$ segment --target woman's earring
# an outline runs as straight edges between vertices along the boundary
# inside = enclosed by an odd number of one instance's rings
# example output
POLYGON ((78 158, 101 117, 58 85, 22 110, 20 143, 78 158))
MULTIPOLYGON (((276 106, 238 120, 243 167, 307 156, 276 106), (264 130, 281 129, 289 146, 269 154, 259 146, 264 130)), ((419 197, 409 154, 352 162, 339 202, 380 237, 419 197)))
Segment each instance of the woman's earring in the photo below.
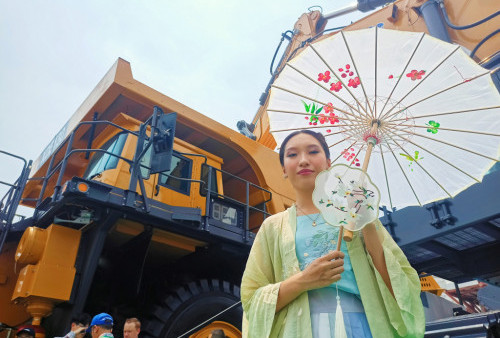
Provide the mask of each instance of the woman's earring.
POLYGON ((285 174, 283 176, 284 179, 288 178, 288 176, 289 175, 285 174))

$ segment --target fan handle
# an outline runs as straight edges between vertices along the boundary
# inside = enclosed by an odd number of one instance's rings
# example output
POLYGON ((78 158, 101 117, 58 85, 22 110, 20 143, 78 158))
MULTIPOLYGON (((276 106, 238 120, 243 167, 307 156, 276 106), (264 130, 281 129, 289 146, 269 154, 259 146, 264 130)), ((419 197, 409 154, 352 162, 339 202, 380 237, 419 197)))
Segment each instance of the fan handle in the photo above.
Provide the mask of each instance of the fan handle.
POLYGON ((340 233, 344 232, 343 233, 343 235, 341 235, 344 241, 349 242, 351 242, 353 237, 353 232, 347 229, 343 229, 343 226, 341 226, 340 233))

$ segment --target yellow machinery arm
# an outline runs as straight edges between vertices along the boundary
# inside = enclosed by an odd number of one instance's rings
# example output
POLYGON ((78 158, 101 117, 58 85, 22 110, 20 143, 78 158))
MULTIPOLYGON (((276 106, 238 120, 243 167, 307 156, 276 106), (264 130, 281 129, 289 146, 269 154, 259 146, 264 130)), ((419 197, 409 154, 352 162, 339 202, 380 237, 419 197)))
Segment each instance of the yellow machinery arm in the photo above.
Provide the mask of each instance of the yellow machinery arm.
MULTIPOLYGON (((466 26, 486 18, 491 18, 481 23, 468 29, 454 29, 445 25, 445 31, 440 33, 449 36, 450 42, 463 46, 467 50, 476 52, 473 57, 476 62, 483 64, 498 56, 500 43, 500 34, 496 34, 500 25, 500 15, 496 15, 500 10, 500 1, 464 0, 398 0, 383 8, 347 26, 342 30, 354 30, 372 27, 377 25, 382 28, 416 32, 434 33, 432 25, 424 20, 424 10, 430 6, 442 6, 447 14, 450 23, 456 26, 466 26)), ((347 13, 356 9, 351 7, 337 11, 331 14, 322 15, 318 10, 303 14, 294 25, 294 33, 280 63, 276 67, 275 76, 279 73, 291 56, 296 55, 310 42, 328 37, 339 32, 323 34, 327 19, 347 13)), ((268 103, 267 96, 255 115, 252 123, 254 127, 254 134, 258 142, 272 149, 276 146, 273 136, 269 132, 269 121, 266 111, 268 103)), ((435 8, 434 11, 442 11, 442 8, 435 8)), ((265 93, 266 94, 273 80, 273 77, 265 93)))

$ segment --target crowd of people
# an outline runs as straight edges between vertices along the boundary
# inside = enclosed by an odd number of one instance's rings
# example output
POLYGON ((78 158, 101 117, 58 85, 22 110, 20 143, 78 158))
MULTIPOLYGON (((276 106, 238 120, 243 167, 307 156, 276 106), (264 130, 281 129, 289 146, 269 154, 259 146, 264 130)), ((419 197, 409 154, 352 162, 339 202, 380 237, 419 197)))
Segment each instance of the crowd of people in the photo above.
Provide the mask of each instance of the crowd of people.
MULTIPOLYGON (((71 324, 70 331, 63 337, 54 337, 57 338, 82 338, 86 337, 99 338, 114 338, 113 331, 114 320, 113 320, 112 316, 106 313, 100 313, 92 318, 87 314, 82 314, 73 318, 71 324)), ((141 330, 141 323, 139 319, 135 318, 126 318, 123 328, 123 338, 138 338, 141 330)), ((16 335, 17 338, 35 338, 36 334, 35 327, 30 325, 26 325, 18 328, 16 335)), ((209 338, 227 338, 222 329, 215 329, 210 333, 209 338)))
MULTIPOLYGON (((71 322, 70 331, 63 337, 55 337, 58 338, 81 338, 85 337, 100 338, 114 338, 113 332, 114 321, 112 316, 106 313, 99 313, 92 318, 87 314, 83 314, 73 318, 71 322)), ((138 338, 141 328, 141 322, 136 318, 129 318, 125 320, 123 328, 123 338, 138 338)), ((26 325, 18 328, 16 335, 17 338, 35 338, 36 334, 35 326, 26 325)))

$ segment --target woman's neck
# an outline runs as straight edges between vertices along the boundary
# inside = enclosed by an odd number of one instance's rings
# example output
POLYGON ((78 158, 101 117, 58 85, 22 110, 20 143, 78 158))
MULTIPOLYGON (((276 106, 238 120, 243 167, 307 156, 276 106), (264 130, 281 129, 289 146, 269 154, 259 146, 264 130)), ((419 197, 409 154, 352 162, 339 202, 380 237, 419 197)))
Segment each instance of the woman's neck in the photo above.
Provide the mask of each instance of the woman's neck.
POLYGON ((314 204, 312 198, 312 193, 304 194, 297 193, 296 204, 299 214, 307 214, 318 213, 319 211, 314 204))

